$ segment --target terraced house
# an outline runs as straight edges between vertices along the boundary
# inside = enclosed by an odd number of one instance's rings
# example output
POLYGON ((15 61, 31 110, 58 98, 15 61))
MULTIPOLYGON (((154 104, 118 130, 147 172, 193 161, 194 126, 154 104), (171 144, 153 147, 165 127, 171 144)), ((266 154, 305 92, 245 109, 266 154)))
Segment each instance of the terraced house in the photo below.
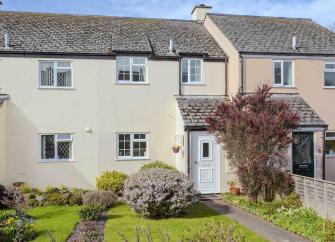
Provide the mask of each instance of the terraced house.
POLYGON ((14 181, 24 181, 39 187, 64 184, 69 186, 91 188, 95 187, 95 178, 104 170, 117 170, 131 174, 138 170, 144 163, 162 159, 188 174, 202 193, 217 193, 227 189, 226 182, 234 176, 225 155, 224 149, 216 143, 214 136, 206 132, 205 118, 214 112, 217 104, 240 90, 247 93, 253 91, 258 84, 267 83, 273 86, 274 98, 287 100, 301 116, 299 129, 293 133, 297 141, 289 151, 290 159, 290 169, 295 173, 320 178, 335 179, 335 157, 335 110, 332 104, 335 100, 335 35, 308 19, 297 19, 211 14, 209 6, 199 5, 192 10, 192 20, 151 19, 124 17, 69 15, 39 13, 15 12, 0 12, 0 101, 0 182, 7 184, 14 181))

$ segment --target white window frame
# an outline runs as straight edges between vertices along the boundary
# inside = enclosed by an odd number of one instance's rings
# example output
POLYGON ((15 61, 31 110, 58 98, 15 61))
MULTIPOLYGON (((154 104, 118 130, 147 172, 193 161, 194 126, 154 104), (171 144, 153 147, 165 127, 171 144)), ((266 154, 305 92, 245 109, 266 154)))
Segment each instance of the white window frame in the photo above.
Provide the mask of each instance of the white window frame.
POLYGON ((335 72, 335 68, 333 69, 328 69, 327 70, 326 65, 329 64, 335 65, 335 62, 333 61, 328 61, 330 62, 325 62, 324 65, 324 84, 323 82, 324 88, 333 89, 335 88, 335 85, 331 86, 326 86, 325 83, 325 73, 328 72, 335 72))
POLYGON ((273 60, 272 71, 272 79, 273 77, 272 83, 273 87, 291 87, 295 87, 295 80, 294 78, 295 74, 294 61, 289 59, 285 60, 285 59, 281 60, 273 60), (291 62, 292 66, 292 84, 290 85, 284 85, 284 62, 291 62), (281 84, 276 84, 275 81, 275 63, 280 63, 281 65, 281 84))
POLYGON ((116 154, 117 160, 148 160, 149 158, 149 133, 147 132, 117 132, 116 135, 116 154), (136 157, 133 156, 133 149, 134 135, 136 135, 137 134, 145 134, 145 139, 136 139, 136 141, 146 142, 146 147, 147 151, 146 152, 146 156, 136 157), (119 135, 130 135, 130 156, 119 156, 119 135))
MULTIPOLYGON (((335 131, 326 131, 325 142, 327 141, 331 141, 335 140, 335 137, 327 137, 327 133, 335 133, 335 131)), ((335 157, 335 154, 325 154, 326 157, 335 157)))
POLYGON ((203 59, 199 58, 182 58, 182 62, 183 60, 187 60, 188 74, 188 78, 187 82, 183 82, 182 79, 182 65, 181 63, 180 72, 180 78, 182 85, 202 85, 204 84, 203 71, 203 59), (200 60, 200 82, 192 82, 190 81, 191 73, 190 68, 191 70, 191 63, 190 65, 191 60, 200 60))
POLYGON ((72 61, 66 60, 40 60, 38 64, 39 79, 37 80, 39 81, 38 85, 40 89, 73 89, 73 68, 72 61), (41 65, 43 63, 53 63, 54 74, 53 76, 54 80, 54 84, 53 86, 49 86, 41 85, 41 80, 42 82, 41 75, 41 70, 42 72, 41 65), (57 71, 58 69, 69 70, 71 71, 71 86, 67 87, 68 86, 57 86, 57 71), (66 62, 70 64, 70 67, 58 67, 57 64, 59 62, 66 62))
POLYGON ((116 83, 119 84, 124 84, 139 85, 148 84, 148 62, 147 57, 135 56, 137 57, 125 56, 120 56, 116 57, 116 83), (130 60, 130 65, 129 69, 130 73, 130 79, 129 81, 123 80, 118 80, 118 70, 117 59, 126 59, 129 58, 130 60), (143 66, 143 64, 133 64, 133 60, 136 59, 144 59, 145 61, 145 74, 144 72, 145 78, 145 82, 135 82, 133 81, 132 68, 134 66, 143 66))
POLYGON ((63 132, 61 133, 43 133, 39 135, 39 143, 40 143, 39 147, 40 161, 43 162, 63 162, 74 161, 74 154, 73 137, 73 133, 63 132), (43 159, 42 156, 42 136, 46 136, 49 135, 53 135, 54 137, 54 141, 55 157, 53 158, 47 159, 43 159), (57 143, 62 141, 70 141, 71 143, 71 158, 69 159, 59 159, 57 158, 58 154, 58 150, 57 143), (62 134, 67 134, 71 135, 71 138, 69 139, 58 139, 57 135, 61 135, 62 134))

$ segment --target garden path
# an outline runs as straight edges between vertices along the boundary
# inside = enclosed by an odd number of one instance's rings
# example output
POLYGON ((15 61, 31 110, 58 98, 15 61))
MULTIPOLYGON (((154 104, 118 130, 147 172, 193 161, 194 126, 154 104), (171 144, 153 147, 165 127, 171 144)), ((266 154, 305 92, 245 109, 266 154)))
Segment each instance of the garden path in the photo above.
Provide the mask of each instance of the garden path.
POLYGON ((275 242, 306 242, 310 241, 305 238, 283 229, 254 215, 244 211, 243 210, 224 201, 218 196, 214 195, 202 195, 200 199, 202 203, 203 203, 214 210, 220 213, 237 221, 241 224, 268 240, 275 242))

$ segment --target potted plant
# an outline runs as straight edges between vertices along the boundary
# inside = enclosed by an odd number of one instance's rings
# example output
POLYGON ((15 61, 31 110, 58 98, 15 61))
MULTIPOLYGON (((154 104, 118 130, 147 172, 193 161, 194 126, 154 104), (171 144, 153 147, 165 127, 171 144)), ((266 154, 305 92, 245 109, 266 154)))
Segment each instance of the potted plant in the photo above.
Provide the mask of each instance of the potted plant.
POLYGON ((173 153, 178 153, 181 147, 182 146, 176 144, 172 146, 173 153))
POLYGON ((234 195, 239 196, 240 194, 240 189, 241 188, 237 187, 237 180, 235 179, 233 180, 231 180, 226 183, 228 184, 230 188, 229 189, 230 193, 232 193, 234 195))

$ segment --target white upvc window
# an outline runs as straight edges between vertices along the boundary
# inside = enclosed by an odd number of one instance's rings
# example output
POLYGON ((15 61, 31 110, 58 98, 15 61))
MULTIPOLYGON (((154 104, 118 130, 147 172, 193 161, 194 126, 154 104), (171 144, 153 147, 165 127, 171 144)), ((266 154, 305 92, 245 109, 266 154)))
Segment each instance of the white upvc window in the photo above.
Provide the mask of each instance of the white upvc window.
POLYGON ((72 134, 66 133, 61 133, 59 134, 44 134, 40 135, 41 149, 41 160, 44 161, 71 161, 73 158, 73 143, 72 134))
POLYGON ((181 62, 181 75, 182 83, 185 84, 200 84, 203 82, 202 79, 202 59, 196 58, 183 58, 181 62))
POLYGON ((325 133, 327 134, 326 135, 325 140, 326 144, 325 155, 328 157, 335 157, 335 131, 329 131, 325 133))
POLYGON ((293 61, 287 60, 274 60, 273 63, 273 86, 289 87, 293 87, 294 85, 294 68, 293 61))
POLYGON ((330 87, 335 88, 335 62, 326 62, 324 66, 324 86, 326 87, 330 87))
POLYGON ((116 58, 116 62, 117 78, 116 76, 117 83, 134 83, 132 84, 141 83, 147 83, 147 58, 145 57, 118 57, 116 58))
POLYGON ((146 133, 117 133, 117 158, 121 160, 134 159, 147 159, 149 158, 148 149, 148 134, 146 133))
POLYGON ((69 61, 40 61, 39 64, 39 86, 42 88, 72 88, 73 84, 72 83, 72 63, 69 61))

